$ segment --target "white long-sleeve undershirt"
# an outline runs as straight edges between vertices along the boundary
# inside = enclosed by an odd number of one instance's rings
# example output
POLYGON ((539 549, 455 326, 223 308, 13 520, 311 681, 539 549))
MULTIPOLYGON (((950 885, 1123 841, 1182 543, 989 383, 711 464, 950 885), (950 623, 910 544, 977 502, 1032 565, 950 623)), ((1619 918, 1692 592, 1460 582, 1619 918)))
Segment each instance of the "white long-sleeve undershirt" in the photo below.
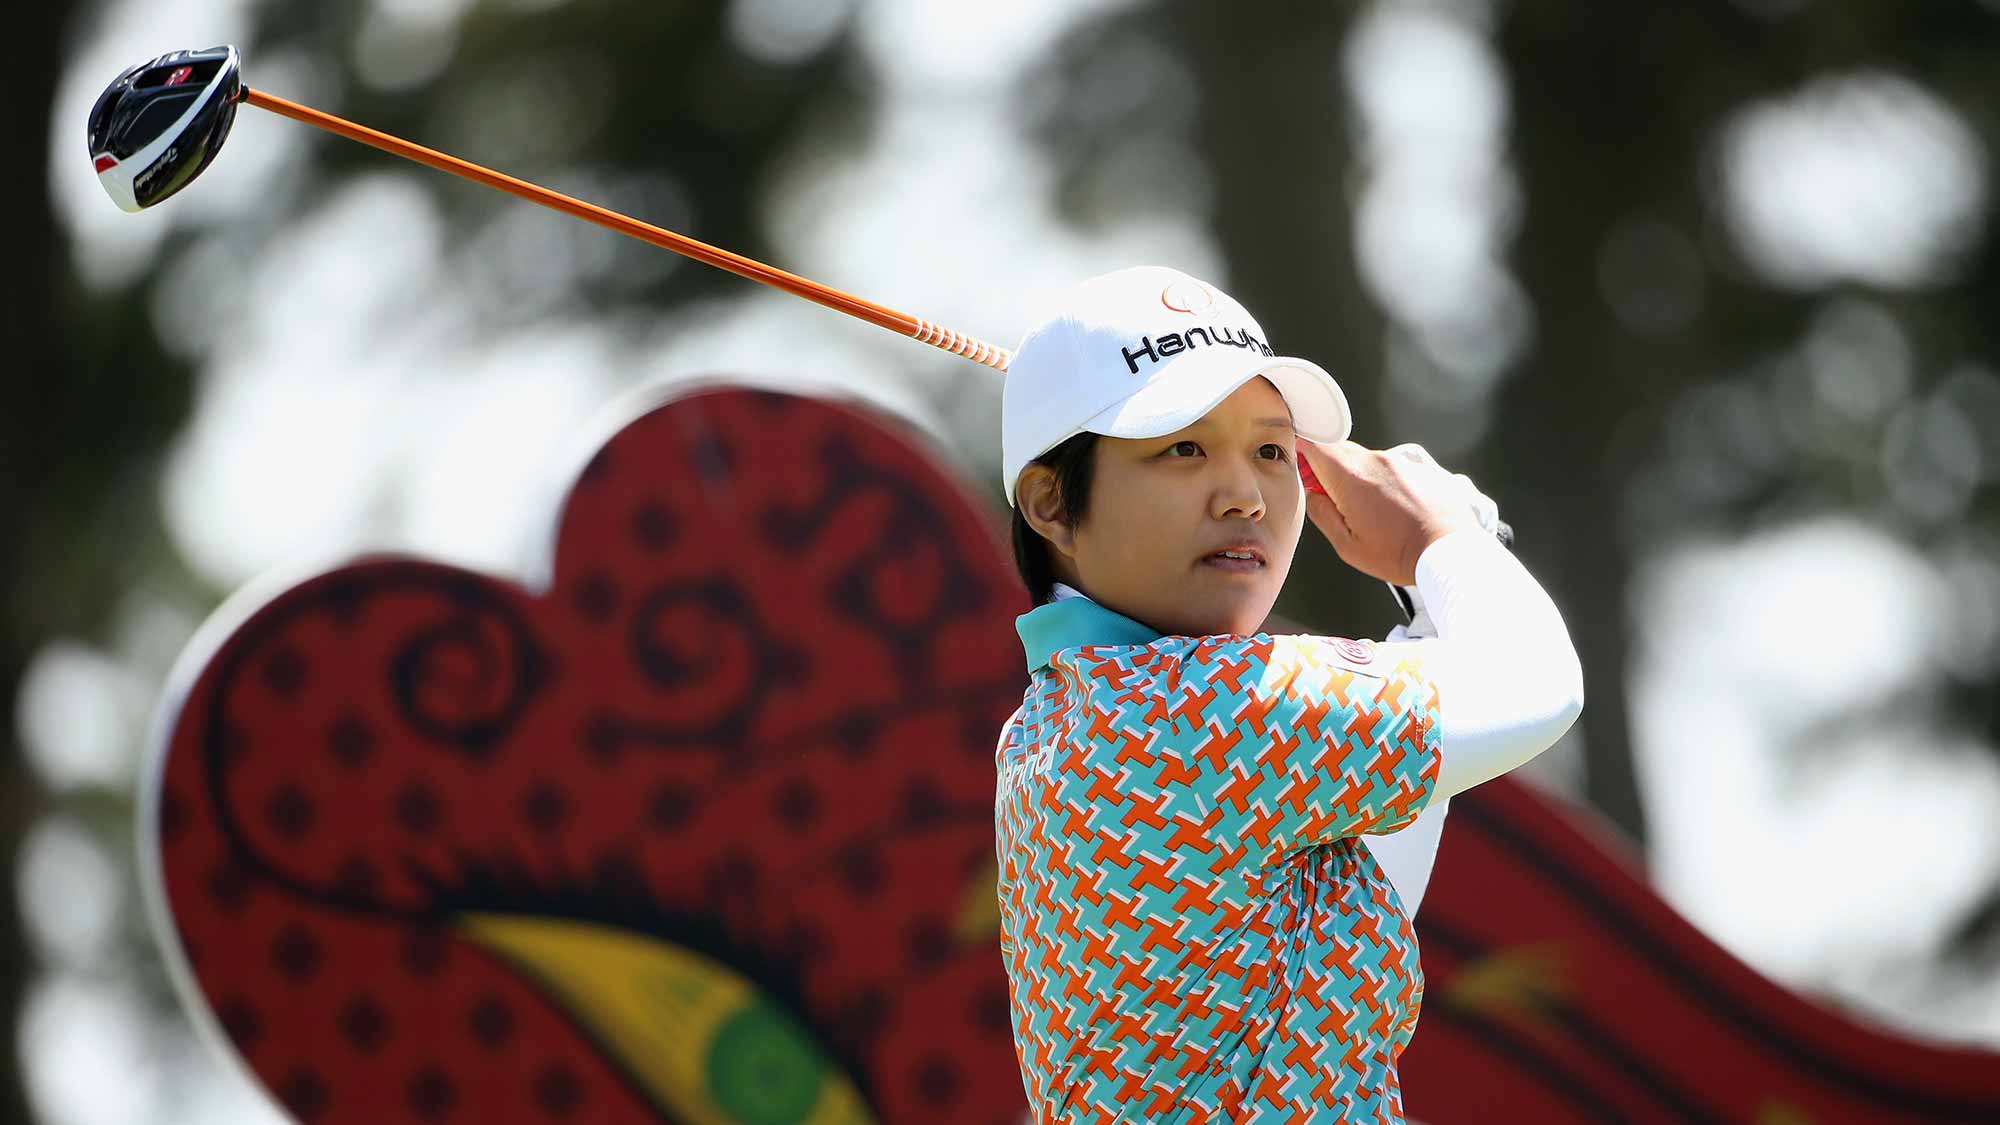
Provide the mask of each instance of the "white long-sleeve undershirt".
POLYGON ((1579 716, 1583 699, 1581 666, 1557 607, 1514 555, 1485 532, 1464 529, 1441 538, 1426 548, 1417 565, 1417 584, 1439 635, 1424 642, 1426 670, 1440 693, 1441 759, 1435 799, 1450 797, 1518 767, 1553 744, 1579 716))
POLYGON ((1417 566, 1417 587, 1439 636, 1414 642, 1425 646, 1425 667, 1440 696, 1440 767, 1436 792, 1415 821, 1394 834, 1361 836, 1413 916, 1428 885, 1451 796, 1516 768, 1553 744, 1577 718, 1583 704, 1581 667, 1557 608, 1519 561, 1487 532, 1467 529, 1447 535, 1427 547, 1417 566))

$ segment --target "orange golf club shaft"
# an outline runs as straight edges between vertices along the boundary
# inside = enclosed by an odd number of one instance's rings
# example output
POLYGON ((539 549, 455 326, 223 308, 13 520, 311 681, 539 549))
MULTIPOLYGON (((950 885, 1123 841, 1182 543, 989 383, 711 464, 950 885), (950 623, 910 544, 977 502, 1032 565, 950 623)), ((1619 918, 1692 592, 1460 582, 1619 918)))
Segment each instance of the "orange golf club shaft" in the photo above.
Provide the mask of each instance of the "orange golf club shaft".
POLYGON ((241 89, 242 102, 502 191, 644 241, 859 318, 889 330, 1004 372, 1011 358, 1007 350, 780 269, 508 175, 246 86, 241 89))

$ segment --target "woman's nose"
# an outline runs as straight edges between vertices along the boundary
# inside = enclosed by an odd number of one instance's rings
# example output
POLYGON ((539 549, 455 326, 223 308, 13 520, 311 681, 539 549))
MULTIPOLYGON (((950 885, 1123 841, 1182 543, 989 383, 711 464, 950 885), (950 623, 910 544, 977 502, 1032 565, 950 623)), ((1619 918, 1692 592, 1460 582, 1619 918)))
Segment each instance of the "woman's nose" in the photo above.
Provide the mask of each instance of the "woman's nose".
POLYGON ((1212 501, 1212 511, 1217 519, 1235 517, 1255 520, 1263 518, 1266 507, 1261 486, 1253 470, 1246 467, 1226 474, 1226 479, 1218 482, 1212 501))

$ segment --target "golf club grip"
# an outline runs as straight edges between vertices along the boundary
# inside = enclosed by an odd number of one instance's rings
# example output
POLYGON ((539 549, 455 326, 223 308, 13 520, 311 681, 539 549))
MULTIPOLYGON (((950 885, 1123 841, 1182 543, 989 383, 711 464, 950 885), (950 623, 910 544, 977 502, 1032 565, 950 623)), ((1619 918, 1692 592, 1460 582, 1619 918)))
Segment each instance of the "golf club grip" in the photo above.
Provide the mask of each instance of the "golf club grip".
POLYGON ((1004 372, 1011 357, 1007 350, 734 253, 446 154, 244 85, 241 102, 505 192, 781 290, 1004 372))

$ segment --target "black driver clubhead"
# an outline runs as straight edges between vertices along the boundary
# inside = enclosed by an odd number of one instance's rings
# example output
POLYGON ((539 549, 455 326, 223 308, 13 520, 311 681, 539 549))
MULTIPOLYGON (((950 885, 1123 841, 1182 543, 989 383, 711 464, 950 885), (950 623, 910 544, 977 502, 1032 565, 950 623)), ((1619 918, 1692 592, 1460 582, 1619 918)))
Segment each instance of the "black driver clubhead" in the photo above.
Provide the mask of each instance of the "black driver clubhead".
POLYGON ((234 46, 224 45, 203 50, 170 52, 124 72, 101 93, 88 118, 89 147, 99 181, 122 210, 137 213, 171 196, 193 181, 210 164, 229 132, 240 95, 240 54, 234 46))

